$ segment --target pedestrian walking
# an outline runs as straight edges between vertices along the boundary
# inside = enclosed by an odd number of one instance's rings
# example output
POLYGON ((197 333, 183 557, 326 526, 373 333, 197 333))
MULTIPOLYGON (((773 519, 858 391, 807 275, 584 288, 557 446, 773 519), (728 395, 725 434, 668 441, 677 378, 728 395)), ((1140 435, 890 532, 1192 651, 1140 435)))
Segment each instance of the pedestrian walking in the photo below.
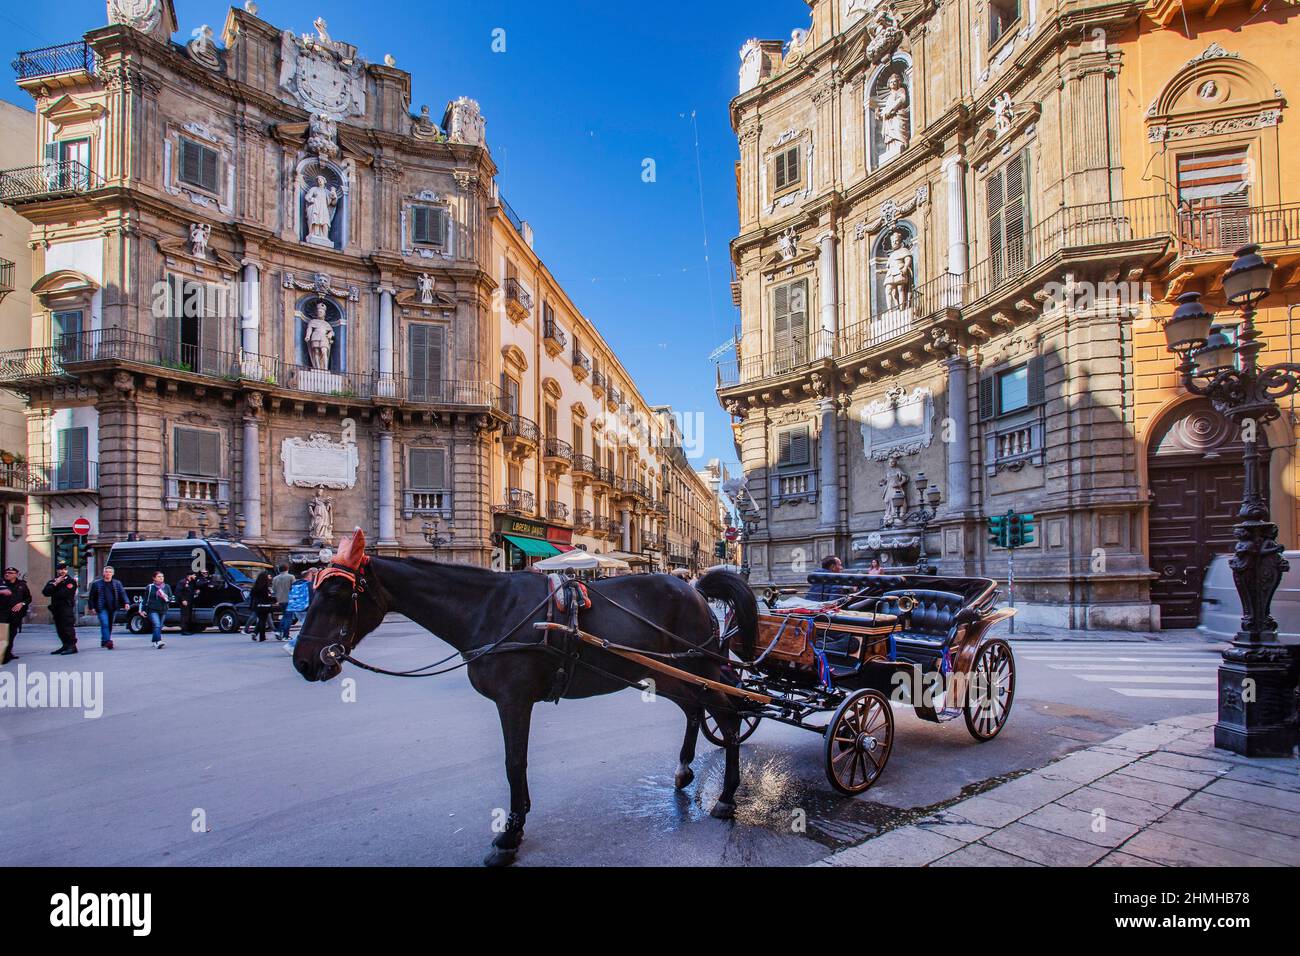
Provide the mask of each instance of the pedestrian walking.
POLYGON ((265 642, 268 623, 276 604, 272 586, 272 577, 269 571, 263 571, 258 575, 250 594, 249 602, 254 615, 254 623, 250 624, 248 629, 254 642, 265 642))
POLYGON ((42 588, 42 594, 50 599, 50 610, 61 646, 50 654, 54 655, 77 654, 77 641, 75 627, 78 582, 74 576, 70 574, 68 563, 60 561, 56 567, 56 575, 42 588))
POLYGON ((6 664, 19 658, 13 651, 14 643, 31 601, 31 594, 26 582, 22 581, 16 568, 10 567, 5 569, 0 586, 0 652, 0 664, 6 664))
MULTIPOLYGON (((301 617, 305 622, 306 613, 314 593, 317 577, 322 569, 316 568, 308 568, 291 591, 289 604, 294 620, 301 617)), ((285 649, 292 654, 296 646, 297 636, 290 635, 287 627, 284 634, 288 638, 285 649)))
POLYGON ((275 610, 280 616, 280 626, 277 632, 277 640, 284 640, 282 635, 286 628, 283 622, 287 616, 287 609, 290 592, 296 580, 295 576, 290 572, 287 564, 281 564, 278 568, 279 573, 272 579, 272 590, 276 606, 275 610))
POLYGON ((281 620, 278 637, 281 641, 289 640, 291 628, 300 615, 304 615, 311 599, 312 591, 312 583, 305 574, 303 577, 294 581, 289 593, 288 599, 281 620))
POLYGON ((152 629, 152 643, 157 650, 167 646, 162 637, 162 629, 168 611, 175 600, 172 590, 165 582, 165 574, 161 571, 155 571, 152 582, 147 587, 143 601, 143 609, 149 619, 152 629))
POLYGON ((113 651, 112 629, 116 612, 130 608, 130 603, 127 593, 121 582, 115 579, 113 566, 105 566, 100 579, 92 583, 89 590, 88 601, 89 609, 97 615, 100 627, 101 647, 113 651))

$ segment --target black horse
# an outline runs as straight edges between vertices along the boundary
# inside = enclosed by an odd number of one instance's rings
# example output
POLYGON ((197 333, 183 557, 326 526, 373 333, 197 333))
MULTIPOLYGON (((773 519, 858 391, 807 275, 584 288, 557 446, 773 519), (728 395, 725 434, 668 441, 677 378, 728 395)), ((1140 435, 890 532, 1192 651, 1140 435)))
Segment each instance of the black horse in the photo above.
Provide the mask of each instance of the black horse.
MULTIPOLYGON (((469 662, 468 674, 474 689, 497 704, 504 738, 507 777, 511 792, 510 815, 484 863, 504 866, 515 860, 530 804, 526 775, 529 731, 533 705, 555 695, 575 699, 611 693, 651 677, 656 693, 680 705, 688 722, 674 782, 679 789, 690 784, 698 734, 705 710, 715 719, 726 743, 724 786, 710 814, 723 819, 732 817, 739 780, 739 716, 731 697, 580 641, 569 642, 580 663, 539 648, 545 634, 533 624, 547 620, 548 578, 536 573, 499 573, 473 567, 367 555, 361 530, 341 543, 333 564, 320 578, 294 651, 294 667, 309 681, 328 681, 341 671, 341 658, 381 624, 387 612, 400 612, 454 647, 469 662), (556 680, 562 666, 568 675, 556 680)), ((722 600, 732 608, 738 650, 751 658, 758 624, 756 601, 744 580, 728 570, 706 573, 694 587, 672 575, 636 575, 599 580, 590 586, 592 606, 579 614, 582 630, 647 655, 677 655, 663 662, 695 675, 729 684, 736 682, 721 653, 714 618, 705 598, 722 600)), ((557 631, 547 639, 553 646, 565 643, 557 631)))

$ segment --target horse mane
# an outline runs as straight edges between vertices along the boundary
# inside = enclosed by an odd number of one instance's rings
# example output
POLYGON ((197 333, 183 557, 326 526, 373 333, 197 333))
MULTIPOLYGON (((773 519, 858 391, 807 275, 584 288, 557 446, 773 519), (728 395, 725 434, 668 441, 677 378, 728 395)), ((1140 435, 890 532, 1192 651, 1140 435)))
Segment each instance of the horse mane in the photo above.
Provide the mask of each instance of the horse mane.
POLYGON ((509 576, 484 568, 472 565, 440 562, 416 557, 402 557, 372 556, 370 560, 385 565, 394 565, 414 571, 427 571, 436 570, 440 576, 454 584, 485 587, 493 586, 509 576))

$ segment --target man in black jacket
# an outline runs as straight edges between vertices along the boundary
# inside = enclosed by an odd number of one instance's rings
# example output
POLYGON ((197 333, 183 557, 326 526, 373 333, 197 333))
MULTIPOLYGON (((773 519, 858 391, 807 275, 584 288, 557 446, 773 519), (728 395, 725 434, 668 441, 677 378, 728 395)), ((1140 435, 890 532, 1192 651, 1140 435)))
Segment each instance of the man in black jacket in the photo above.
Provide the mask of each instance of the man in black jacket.
POLYGON ((76 578, 70 574, 67 562, 59 562, 56 568, 56 576, 45 585, 42 591, 43 595, 51 599, 50 606, 51 614, 61 643, 60 647, 51 653, 55 655, 77 654, 77 641, 75 629, 77 586, 76 578))
POLYGON ((114 576, 114 569, 110 566, 104 566, 101 579, 92 583, 89 589, 88 602, 89 609, 97 615, 100 625, 101 646, 106 649, 113 650, 112 627, 117 611, 129 609, 130 605, 127 593, 123 585, 114 576))
POLYGON ((193 620, 194 605, 199 589, 197 574, 191 573, 185 577, 177 587, 175 595, 181 609, 180 629, 182 634, 192 634, 194 629, 193 620))
POLYGON ((0 656, 0 664, 6 664, 18 657, 13 651, 15 639, 21 628, 22 622, 30 606, 31 596, 27 583, 20 579, 18 570, 12 566, 5 569, 0 586, 0 625, 7 626, 7 633, 0 637, 0 642, 3 646, 3 652, 0 656))

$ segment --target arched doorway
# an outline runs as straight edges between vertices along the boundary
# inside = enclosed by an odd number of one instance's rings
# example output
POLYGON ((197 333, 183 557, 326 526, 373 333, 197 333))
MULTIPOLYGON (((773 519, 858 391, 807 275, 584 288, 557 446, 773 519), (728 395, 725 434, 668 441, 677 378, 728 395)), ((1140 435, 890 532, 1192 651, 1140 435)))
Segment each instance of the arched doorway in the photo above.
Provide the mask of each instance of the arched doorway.
MULTIPOLYGON (((1241 501, 1244 484, 1242 448, 1234 425, 1203 399, 1180 405, 1170 418, 1155 429, 1148 447, 1148 482, 1151 504, 1149 519, 1149 548, 1151 568, 1158 576, 1151 584, 1151 600, 1160 607, 1162 629, 1189 628, 1199 624, 1202 585, 1206 569, 1215 554, 1231 552, 1235 541, 1232 530, 1241 501)), ((1261 428, 1261 485, 1267 492, 1269 481, 1267 440, 1261 428)))

